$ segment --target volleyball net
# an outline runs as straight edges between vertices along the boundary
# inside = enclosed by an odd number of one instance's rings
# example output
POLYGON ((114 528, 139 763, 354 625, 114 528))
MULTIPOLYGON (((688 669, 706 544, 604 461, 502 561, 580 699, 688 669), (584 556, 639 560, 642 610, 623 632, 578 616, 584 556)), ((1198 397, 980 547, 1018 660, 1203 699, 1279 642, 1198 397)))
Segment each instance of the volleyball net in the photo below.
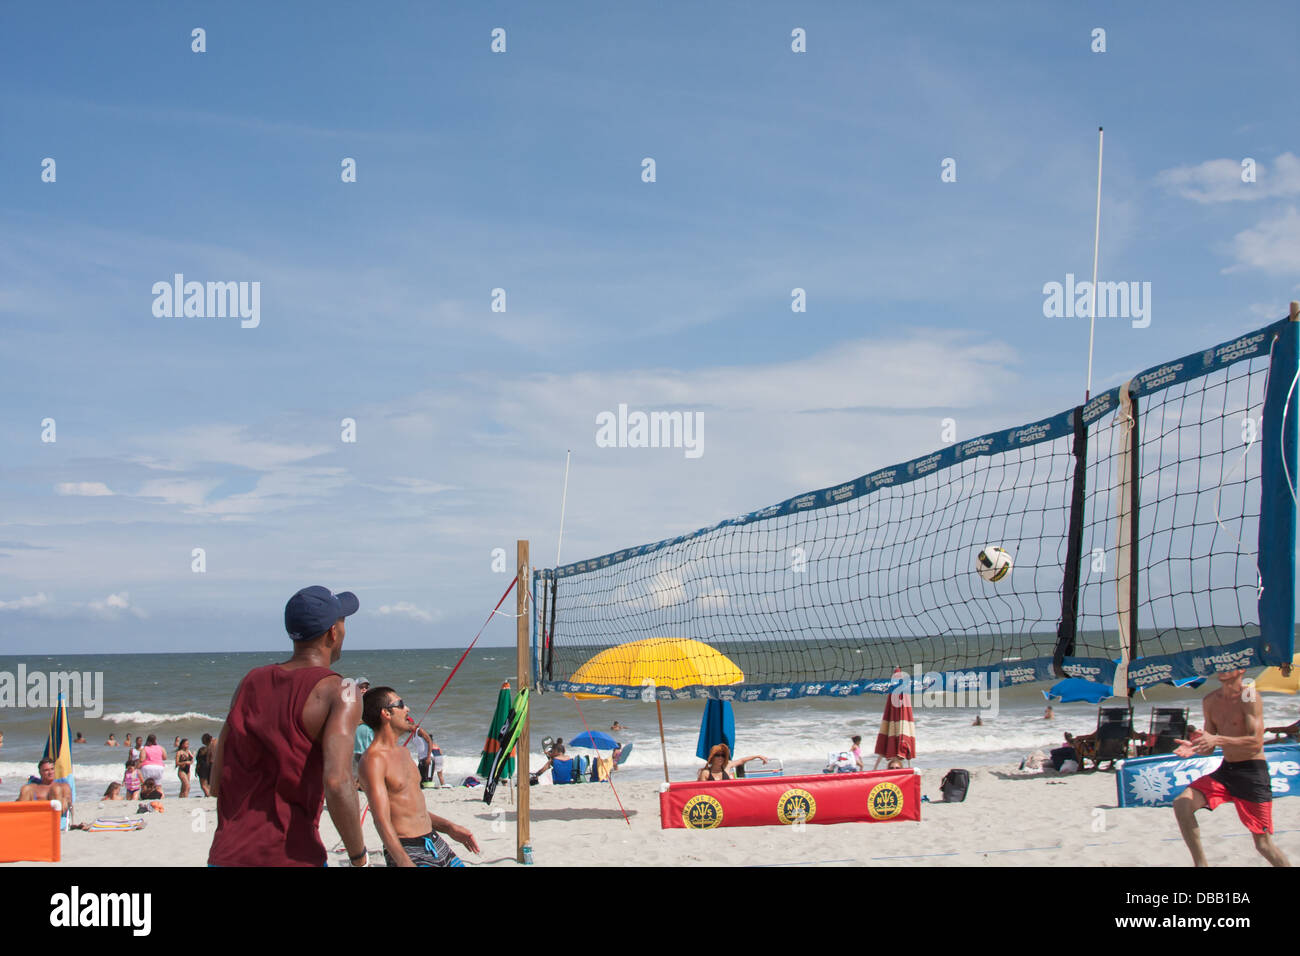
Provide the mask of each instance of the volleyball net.
POLYGON ((949 445, 928 455, 680 536, 533 573, 533 668, 539 689, 635 698, 653 684, 659 696, 768 700, 887 691, 896 669, 940 675, 949 689, 975 675, 1002 686, 1076 675, 1122 688, 1204 675, 1230 667, 1290 663, 1294 645, 1297 322, 1285 319, 1211 349, 1157 366, 1075 408, 1029 424, 949 445), (635 681, 619 659, 655 644, 657 656, 695 656, 699 648, 685 641, 701 642, 732 661, 744 680, 723 686, 635 681), (1014 568, 998 582, 983 579, 975 558, 988 545, 1009 551, 1014 568))

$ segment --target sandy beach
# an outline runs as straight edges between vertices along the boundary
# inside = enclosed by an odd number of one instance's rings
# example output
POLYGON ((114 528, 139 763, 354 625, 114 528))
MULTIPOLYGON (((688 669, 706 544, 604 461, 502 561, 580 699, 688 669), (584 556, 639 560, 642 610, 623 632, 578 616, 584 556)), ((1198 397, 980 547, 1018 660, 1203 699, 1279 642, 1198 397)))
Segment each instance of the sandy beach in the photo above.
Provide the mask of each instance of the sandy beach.
MULTIPOLYGON (((865 866, 1105 866, 1179 867, 1191 864, 1170 808, 1116 808, 1115 775, 1103 772, 1061 776, 1050 773, 1021 773, 1011 767, 973 769, 969 797, 961 804, 925 803, 921 821, 868 824, 809 825, 800 830, 782 827, 724 828, 710 831, 662 830, 659 821, 657 784, 625 781, 617 790, 631 823, 624 823, 612 790, 605 784, 533 787, 531 829, 536 866, 723 866, 774 865, 865 866)), ((65 833, 62 863, 39 866, 204 866, 215 822, 215 799, 166 799, 166 812, 142 814, 148 825, 139 832, 65 833)), ((474 830, 483 855, 461 854, 473 865, 515 866, 515 808, 500 791, 492 808, 483 806, 481 790, 425 790, 426 805, 433 811, 474 830)), ((1208 859, 1215 866, 1266 866, 1231 806, 1197 814, 1208 859)), ((1300 800, 1280 799, 1274 802, 1275 843, 1293 860, 1300 860, 1300 800)), ((77 820, 137 814, 135 803, 78 802, 77 820)), ((373 863, 382 865, 381 843, 369 821, 364 828, 373 863)), ((937 801, 940 774, 928 771, 922 774, 922 792, 937 801)), ((327 849, 339 843, 327 811, 320 826, 327 849)), ((343 853, 333 853, 329 865, 347 865, 343 853)))

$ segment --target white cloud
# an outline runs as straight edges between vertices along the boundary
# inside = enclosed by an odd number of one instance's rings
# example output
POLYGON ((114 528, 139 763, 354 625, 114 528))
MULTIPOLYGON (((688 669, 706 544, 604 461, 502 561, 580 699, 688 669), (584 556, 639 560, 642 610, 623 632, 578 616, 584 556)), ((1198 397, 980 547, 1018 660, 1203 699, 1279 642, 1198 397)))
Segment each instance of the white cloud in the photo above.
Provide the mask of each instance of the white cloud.
POLYGON ((1300 158, 1288 152, 1277 157, 1271 171, 1263 161, 1256 164, 1256 182, 1246 183, 1241 180, 1243 170, 1240 159, 1214 159, 1197 165, 1170 168, 1157 174, 1156 181, 1178 196, 1204 204, 1233 201, 1252 201, 1261 199, 1300 195, 1300 158))
POLYGON ((67 496, 110 496, 114 494, 107 486, 99 482, 65 482, 54 485, 57 494, 67 496))
POLYGON ((97 616, 114 616, 119 612, 128 612, 137 617, 143 618, 149 616, 139 608, 132 607, 128 591, 109 594, 103 601, 91 601, 85 606, 97 616))
POLYGON ((145 482, 132 497, 162 499, 165 504, 179 504, 194 507, 201 506, 208 494, 220 484, 220 480, 191 480, 179 479, 158 479, 145 482))
POLYGON ((166 456, 137 456, 135 460, 152 468, 170 470, 179 465, 190 467, 199 464, 219 463, 259 471, 266 471, 303 461, 334 450, 330 445, 295 444, 248 438, 244 427, 236 425, 208 425, 159 436, 150 440, 152 445, 167 452, 166 456))
POLYGON ((433 621, 434 615, 409 602, 399 602, 395 604, 381 606, 377 612, 382 615, 392 615, 405 616, 423 622, 428 623, 433 621))
POLYGON ((42 592, 35 595, 22 597, 12 601, 0 601, 0 610, 19 610, 42 607, 49 603, 49 599, 45 593, 42 592))
POLYGON ((345 469, 336 467, 280 467, 261 476, 253 490, 189 509, 191 513, 213 516, 228 521, 244 521, 253 516, 291 507, 311 504, 329 497, 337 490, 350 482, 345 469))
POLYGON ((1237 264, 1224 269, 1225 274, 1252 268, 1275 274, 1300 274, 1300 213, 1293 207, 1275 219, 1264 221, 1249 229, 1244 230, 1232 238, 1232 252, 1237 264))
POLYGON ((438 483, 424 479, 405 477, 397 477, 392 480, 399 487, 395 489, 372 486, 382 490, 396 490, 404 493, 425 494, 434 494, 446 491, 458 490, 456 486, 438 483))

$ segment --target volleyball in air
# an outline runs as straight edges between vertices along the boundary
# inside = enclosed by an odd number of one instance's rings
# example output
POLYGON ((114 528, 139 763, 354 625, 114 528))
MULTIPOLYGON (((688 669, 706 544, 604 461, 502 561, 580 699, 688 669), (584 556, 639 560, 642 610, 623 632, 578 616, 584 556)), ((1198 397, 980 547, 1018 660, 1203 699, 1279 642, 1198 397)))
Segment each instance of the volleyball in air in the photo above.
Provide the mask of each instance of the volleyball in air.
POLYGON ((987 546, 978 553, 976 561, 976 571, 987 581, 995 583, 1000 581, 1008 575, 1012 569, 1013 563, 1011 556, 1004 548, 992 546, 987 546))

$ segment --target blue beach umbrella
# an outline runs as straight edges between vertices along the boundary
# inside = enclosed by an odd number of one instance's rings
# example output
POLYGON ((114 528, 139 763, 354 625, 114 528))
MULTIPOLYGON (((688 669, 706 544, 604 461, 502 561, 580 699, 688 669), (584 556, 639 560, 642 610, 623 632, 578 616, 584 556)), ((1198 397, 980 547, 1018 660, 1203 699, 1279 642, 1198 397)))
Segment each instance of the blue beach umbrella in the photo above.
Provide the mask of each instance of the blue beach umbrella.
POLYGON ((1097 704, 1102 700, 1114 696, 1111 686, 1100 684, 1080 678, 1069 678, 1059 682, 1049 690, 1043 691, 1044 697, 1050 701, 1054 699, 1061 703, 1082 702, 1097 704))
POLYGON ((613 750, 618 747, 618 743, 611 735, 598 731, 586 731, 568 740, 568 746, 578 748, 587 748, 599 750, 613 750))
POLYGON ((711 698, 707 700, 697 744, 697 757, 707 761, 710 750, 719 743, 725 743, 734 756, 735 749, 734 744, 735 737, 734 714, 730 702, 711 698))

